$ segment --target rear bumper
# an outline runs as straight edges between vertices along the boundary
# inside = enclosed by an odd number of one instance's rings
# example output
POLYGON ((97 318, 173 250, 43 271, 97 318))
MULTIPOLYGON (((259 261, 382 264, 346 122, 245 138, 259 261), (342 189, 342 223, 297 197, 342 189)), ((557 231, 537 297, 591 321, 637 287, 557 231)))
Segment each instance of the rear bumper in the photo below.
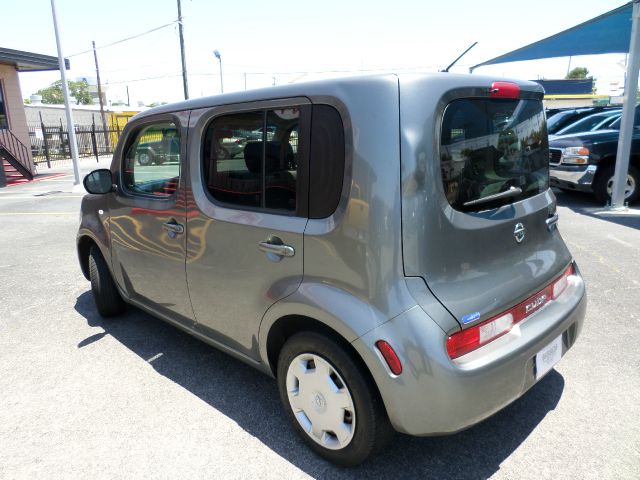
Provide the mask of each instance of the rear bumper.
POLYGON ((553 166, 550 166, 550 184, 555 187, 583 191, 591 191, 593 182, 597 169, 597 165, 578 165, 574 166, 564 165, 553 166))
POLYGON ((563 355, 573 345, 581 330, 586 310, 586 294, 582 278, 577 274, 570 277, 570 285, 560 298, 514 327, 510 333, 479 349, 454 361, 450 360, 445 349, 446 335, 420 307, 415 307, 352 342, 367 364, 378 386, 390 419, 396 430, 413 435, 432 435, 453 433, 471 426, 490 416, 514 401, 535 384, 535 354, 562 335, 563 355), (391 374, 375 346, 375 341, 385 339, 394 347, 403 364, 403 372, 397 377, 391 374))

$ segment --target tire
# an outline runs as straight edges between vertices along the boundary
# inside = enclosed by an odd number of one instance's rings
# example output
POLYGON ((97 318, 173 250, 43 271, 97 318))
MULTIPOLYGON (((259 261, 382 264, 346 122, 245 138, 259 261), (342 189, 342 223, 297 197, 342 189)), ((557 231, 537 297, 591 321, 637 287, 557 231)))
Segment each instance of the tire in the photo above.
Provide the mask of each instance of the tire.
POLYGON ((93 298, 99 314, 103 317, 109 317, 121 314, 126 310, 126 304, 119 293, 106 263, 99 249, 95 246, 90 248, 89 259, 89 268, 91 287, 93 298))
POLYGON ((137 160, 140 166, 147 166, 153 164, 154 160, 155 160, 155 156, 151 151, 147 150, 140 152, 137 156, 137 160))
MULTIPOLYGON (((611 200, 611 187, 615 171, 615 164, 606 166, 596 178, 594 186, 594 192, 597 200, 602 203, 605 203, 611 200)), ((625 192, 625 202, 631 203, 638 199, 640 195, 640 172, 636 166, 630 164, 627 179, 627 188, 625 192)))
POLYGON ((283 407, 294 428, 310 448, 319 455, 332 463, 343 466, 354 466, 360 464, 372 454, 382 449, 392 438, 394 431, 388 419, 383 403, 371 379, 363 373, 356 360, 335 341, 324 335, 313 332, 303 332, 294 335, 285 343, 279 355, 277 373, 278 386, 283 407))
POLYGON ((224 147, 218 146, 216 149, 216 153, 217 159, 229 159, 230 157, 229 153, 224 147))

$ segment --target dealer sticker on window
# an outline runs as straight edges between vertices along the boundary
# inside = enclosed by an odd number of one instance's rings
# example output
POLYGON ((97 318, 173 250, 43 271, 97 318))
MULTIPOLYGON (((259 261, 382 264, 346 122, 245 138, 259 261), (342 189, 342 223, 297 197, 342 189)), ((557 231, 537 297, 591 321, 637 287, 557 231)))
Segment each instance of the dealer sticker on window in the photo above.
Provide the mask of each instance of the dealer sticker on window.
POLYGON ((536 368, 536 380, 540 379, 543 376, 559 361, 562 355, 562 335, 560 335, 537 354, 535 358, 536 368))

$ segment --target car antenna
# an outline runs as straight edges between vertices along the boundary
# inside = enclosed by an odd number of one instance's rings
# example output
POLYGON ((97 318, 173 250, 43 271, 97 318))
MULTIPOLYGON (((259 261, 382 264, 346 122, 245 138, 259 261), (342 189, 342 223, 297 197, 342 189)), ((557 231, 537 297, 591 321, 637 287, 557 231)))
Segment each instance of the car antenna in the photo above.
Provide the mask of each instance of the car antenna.
POLYGON ((448 73, 450 68, 456 63, 469 51, 479 42, 476 41, 470 46, 460 55, 448 66, 443 70, 440 71, 448 73))

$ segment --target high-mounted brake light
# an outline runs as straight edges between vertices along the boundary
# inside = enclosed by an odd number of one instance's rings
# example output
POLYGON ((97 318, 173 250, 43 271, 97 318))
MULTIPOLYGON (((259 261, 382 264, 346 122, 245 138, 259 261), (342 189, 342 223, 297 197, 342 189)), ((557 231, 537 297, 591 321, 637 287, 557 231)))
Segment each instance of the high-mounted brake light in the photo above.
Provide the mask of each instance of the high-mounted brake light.
POLYGON ((575 274, 573 263, 561 275, 540 291, 506 311, 472 327, 455 333, 448 337, 446 347, 450 358, 454 359, 473 351, 490 342, 508 333, 515 324, 523 320, 542 308, 551 300, 555 300, 564 292, 568 285, 568 277, 575 274))
POLYGON ((389 343, 383 340, 378 340, 375 344, 385 360, 391 371, 395 375, 400 375, 402 372, 402 365, 400 360, 396 353, 393 349, 389 343))
POLYGON ((520 88, 517 84, 510 82, 493 82, 490 88, 489 93, 490 98, 497 98, 518 99, 520 92, 520 88))

